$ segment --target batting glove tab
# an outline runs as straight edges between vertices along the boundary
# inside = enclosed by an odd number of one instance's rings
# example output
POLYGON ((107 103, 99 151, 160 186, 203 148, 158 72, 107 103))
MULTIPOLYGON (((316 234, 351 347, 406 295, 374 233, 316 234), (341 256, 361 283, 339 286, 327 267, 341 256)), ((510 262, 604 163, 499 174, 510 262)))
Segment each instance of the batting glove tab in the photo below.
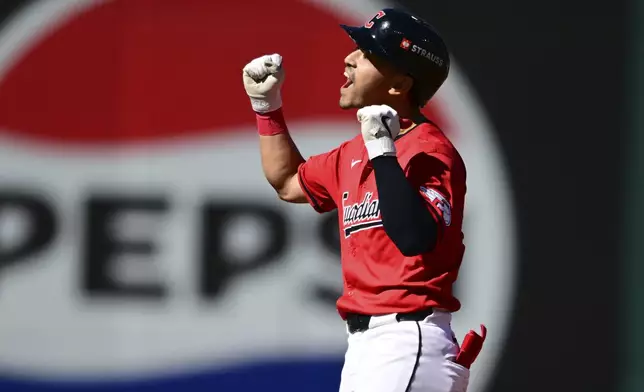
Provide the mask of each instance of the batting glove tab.
POLYGON ((357 112, 358 119, 361 124, 361 131, 368 154, 370 160, 379 156, 396 156, 396 150, 394 142, 400 131, 400 126, 398 114, 394 109, 386 105, 375 105, 362 108, 357 112))
POLYGON ((282 66, 282 56, 278 54, 266 55, 254 59, 243 68, 243 81, 246 92, 250 99, 253 110, 259 113, 265 113, 277 110, 282 107, 281 89, 285 76, 282 66))

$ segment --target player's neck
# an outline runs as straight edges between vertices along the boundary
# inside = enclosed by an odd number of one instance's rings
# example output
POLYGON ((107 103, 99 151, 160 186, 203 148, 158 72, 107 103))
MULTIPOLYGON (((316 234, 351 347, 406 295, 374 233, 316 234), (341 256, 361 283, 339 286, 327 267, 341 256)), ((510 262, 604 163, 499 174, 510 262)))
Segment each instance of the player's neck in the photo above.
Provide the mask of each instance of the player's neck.
POLYGON ((425 117, 421 114, 420 108, 411 106, 406 104, 402 105, 390 105, 395 109, 398 114, 399 118, 409 120, 415 123, 421 123, 425 121, 425 117))

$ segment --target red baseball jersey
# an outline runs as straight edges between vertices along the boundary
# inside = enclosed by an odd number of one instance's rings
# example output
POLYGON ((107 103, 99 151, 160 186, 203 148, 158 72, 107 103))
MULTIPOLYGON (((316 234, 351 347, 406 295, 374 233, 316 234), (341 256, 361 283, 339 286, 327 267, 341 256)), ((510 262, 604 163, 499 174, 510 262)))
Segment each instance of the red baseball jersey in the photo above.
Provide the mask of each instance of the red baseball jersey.
POLYGON ((321 214, 338 208, 344 290, 337 303, 338 311, 344 319, 347 312, 374 315, 421 310, 430 307, 453 311, 460 309, 460 302, 453 295, 452 286, 457 277, 464 252, 462 225, 464 204, 466 171, 462 158, 441 130, 431 123, 412 124, 402 119, 401 129, 408 125, 411 129, 398 137, 395 142, 398 160, 412 186, 424 197, 426 204, 439 226, 438 244, 431 252, 413 257, 404 256, 386 234, 382 226, 375 176, 361 134, 329 152, 312 157, 299 167, 300 184, 310 204, 321 214))

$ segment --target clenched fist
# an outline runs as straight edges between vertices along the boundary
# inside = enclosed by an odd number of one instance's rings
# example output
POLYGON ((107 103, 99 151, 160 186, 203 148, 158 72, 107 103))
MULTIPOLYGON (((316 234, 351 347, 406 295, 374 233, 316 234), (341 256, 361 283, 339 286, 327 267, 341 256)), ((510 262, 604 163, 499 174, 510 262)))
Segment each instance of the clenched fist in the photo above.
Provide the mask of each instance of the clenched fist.
POLYGON ((259 113, 265 113, 277 110, 282 107, 281 88, 285 77, 282 65, 282 57, 278 54, 266 55, 254 59, 243 68, 243 81, 246 92, 250 99, 253 110, 259 113))
POLYGON ((362 108, 357 112, 358 121, 361 123, 361 131, 370 160, 380 156, 396 156, 396 151, 394 141, 400 132, 400 124, 397 112, 392 108, 386 105, 375 105, 362 108))

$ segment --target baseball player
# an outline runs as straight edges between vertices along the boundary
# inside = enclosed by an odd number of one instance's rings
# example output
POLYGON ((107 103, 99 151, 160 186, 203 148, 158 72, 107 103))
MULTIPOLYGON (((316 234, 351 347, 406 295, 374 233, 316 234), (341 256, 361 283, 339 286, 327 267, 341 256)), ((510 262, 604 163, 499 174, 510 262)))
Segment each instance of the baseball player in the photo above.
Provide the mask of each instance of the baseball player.
POLYGON ((348 345, 341 377, 340 392, 461 392, 467 389, 470 367, 481 347, 484 336, 471 332, 460 348, 451 328, 451 313, 460 309, 460 303, 452 291, 464 253, 462 226, 466 181, 466 168, 457 150, 439 128, 421 114, 421 109, 446 80, 450 66, 448 50, 435 29, 417 17, 396 9, 384 9, 361 27, 342 26, 358 47, 344 59, 346 81, 340 90, 340 108, 356 110, 361 133, 331 151, 304 159, 291 138, 283 115, 280 91, 285 76, 280 54, 266 55, 253 60, 243 68, 243 81, 257 119, 262 166, 267 179, 282 200, 292 203, 309 203, 320 214, 338 209, 344 289, 337 303, 338 312, 347 325, 348 345))

